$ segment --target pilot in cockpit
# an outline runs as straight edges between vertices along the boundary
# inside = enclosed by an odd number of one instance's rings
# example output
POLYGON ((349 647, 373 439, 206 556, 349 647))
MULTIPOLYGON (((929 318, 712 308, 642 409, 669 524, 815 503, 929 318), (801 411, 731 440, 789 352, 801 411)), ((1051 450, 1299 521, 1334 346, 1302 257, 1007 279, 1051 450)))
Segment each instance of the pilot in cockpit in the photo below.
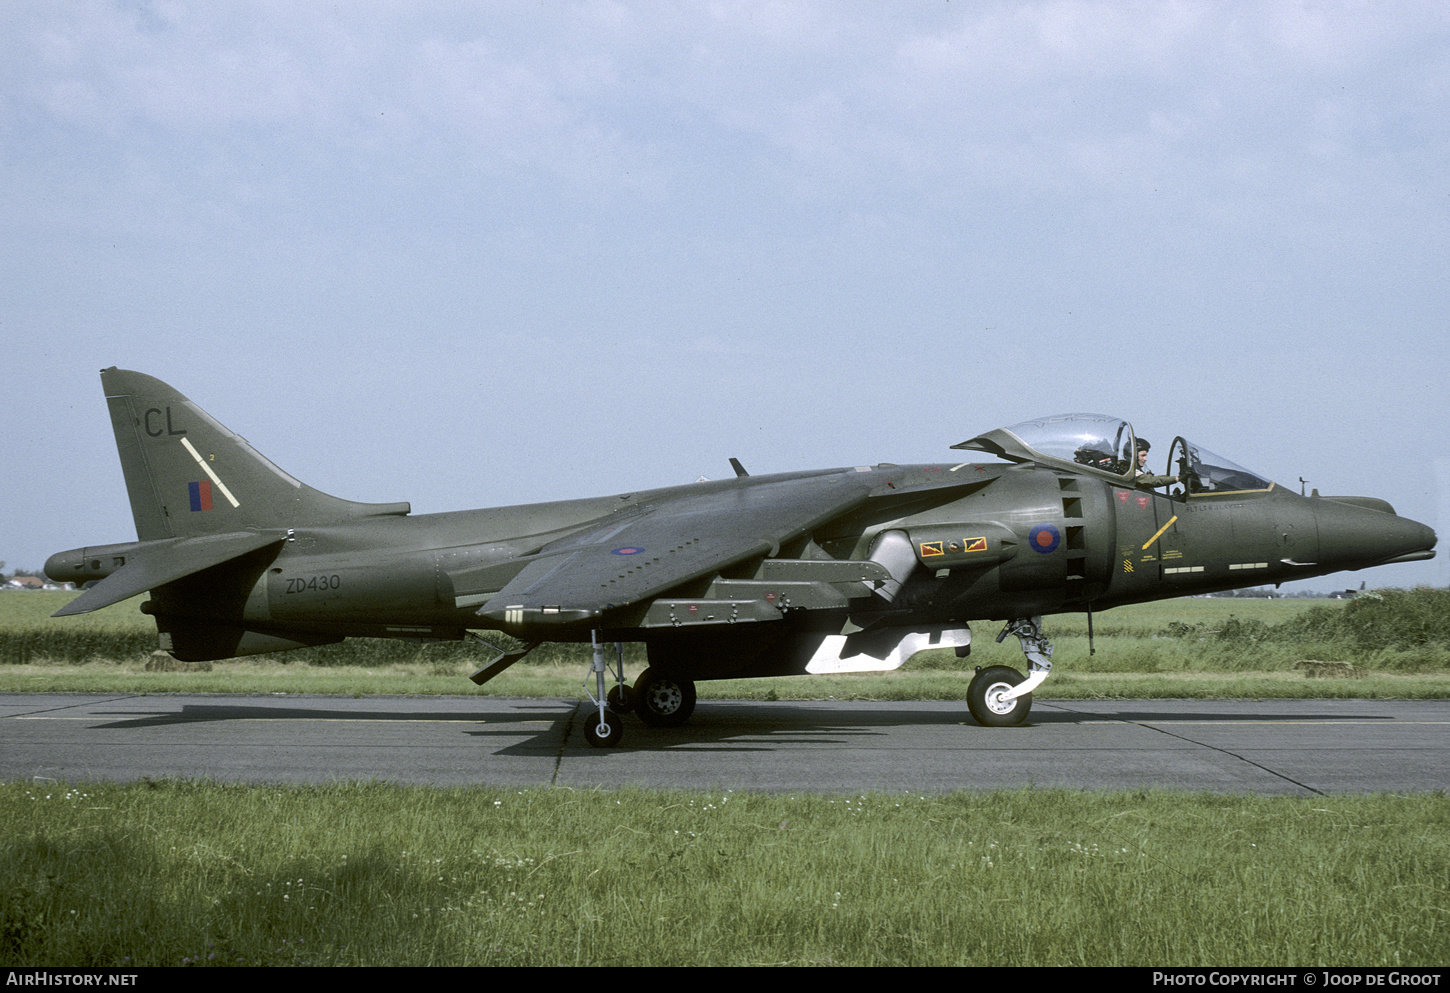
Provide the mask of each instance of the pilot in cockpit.
MULTIPOLYGON (((1140 437, 1136 439, 1137 451, 1137 463, 1134 469, 1134 483, 1141 488, 1154 488, 1179 482, 1181 477, 1177 475, 1157 475, 1147 472, 1146 468, 1147 454, 1151 446, 1147 440, 1140 437)), ((1132 457, 1131 444, 1124 449, 1125 460, 1132 457)))

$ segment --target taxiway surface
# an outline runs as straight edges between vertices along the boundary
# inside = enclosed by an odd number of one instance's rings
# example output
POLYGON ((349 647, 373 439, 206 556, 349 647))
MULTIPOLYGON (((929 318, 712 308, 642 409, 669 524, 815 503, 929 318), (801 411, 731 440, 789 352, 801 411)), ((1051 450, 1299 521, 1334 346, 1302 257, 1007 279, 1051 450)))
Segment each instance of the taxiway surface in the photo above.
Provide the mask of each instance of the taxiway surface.
POLYGON ((0 694, 0 777, 6 780, 121 781, 168 777, 257 782, 321 782, 364 779, 445 785, 612 787, 850 792, 1063 787, 1091 789, 1163 788, 1280 795, 1441 790, 1450 785, 1450 701, 1338 700, 1160 700, 1035 702, 1027 726, 1003 729, 978 727, 959 702, 702 701, 688 726, 654 730, 627 716, 623 740, 615 749, 591 749, 581 733, 587 708, 578 700, 462 697, 392 697, 0 694))

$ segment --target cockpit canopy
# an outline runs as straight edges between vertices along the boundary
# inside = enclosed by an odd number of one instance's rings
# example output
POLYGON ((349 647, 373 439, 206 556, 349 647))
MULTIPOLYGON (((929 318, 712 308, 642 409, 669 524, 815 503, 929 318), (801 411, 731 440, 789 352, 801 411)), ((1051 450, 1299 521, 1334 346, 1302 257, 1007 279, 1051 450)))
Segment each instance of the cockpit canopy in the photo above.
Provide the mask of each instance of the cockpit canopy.
MULTIPOLYGON (((1130 423, 1107 414, 1075 413, 1035 419, 985 433, 952 448, 983 451, 1014 462, 1037 462, 1077 470, 1085 467, 1133 483, 1141 474, 1155 472, 1156 460, 1149 451, 1149 463, 1138 469, 1138 453, 1148 446, 1136 436, 1130 423)), ((1189 495, 1268 489, 1273 484, 1267 479, 1178 436, 1168 449, 1165 476, 1177 476, 1189 495)))

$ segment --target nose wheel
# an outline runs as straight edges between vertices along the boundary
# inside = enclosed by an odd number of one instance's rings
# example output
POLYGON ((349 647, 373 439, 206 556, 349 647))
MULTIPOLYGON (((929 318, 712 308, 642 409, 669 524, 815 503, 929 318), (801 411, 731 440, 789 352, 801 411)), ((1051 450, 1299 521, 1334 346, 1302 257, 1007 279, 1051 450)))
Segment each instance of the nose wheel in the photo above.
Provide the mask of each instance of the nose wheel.
POLYGON ((1007 696, 1013 689, 1025 681, 1026 677, 1017 670, 1004 666, 993 666, 979 670, 969 685, 967 696, 969 712, 980 725, 991 727, 1015 726, 1023 722, 1031 708, 1032 698, 1030 693, 1012 697, 1007 696))

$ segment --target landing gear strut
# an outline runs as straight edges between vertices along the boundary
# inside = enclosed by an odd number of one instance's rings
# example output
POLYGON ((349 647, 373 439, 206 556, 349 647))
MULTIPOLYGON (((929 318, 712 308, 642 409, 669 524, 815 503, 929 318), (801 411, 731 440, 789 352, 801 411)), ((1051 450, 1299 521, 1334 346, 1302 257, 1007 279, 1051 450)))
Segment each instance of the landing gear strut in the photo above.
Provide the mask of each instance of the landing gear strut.
POLYGON ((974 719, 984 726, 1012 726, 1020 724, 1026 719, 1032 703, 1031 693, 1050 675, 1053 647, 1041 630, 1041 616, 1011 620, 995 640, 1000 643, 1010 634, 1016 636, 1029 663, 1029 675, 1025 677, 1017 670, 1004 666, 994 666, 978 670, 968 689, 968 708, 974 719))
POLYGON ((589 745, 596 747, 613 747, 622 738, 623 722, 620 713, 630 704, 632 694, 624 682, 623 643, 615 642, 615 665, 612 669, 607 660, 606 650, 596 631, 592 633, 593 659, 591 673, 594 690, 590 689, 590 679, 586 679, 584 686, 586 694, 597 708, 597 713, 586 716, 584 732, 589 745), (606 693, 605 687, 608 674, 615 677, 616 685, 606 693))

